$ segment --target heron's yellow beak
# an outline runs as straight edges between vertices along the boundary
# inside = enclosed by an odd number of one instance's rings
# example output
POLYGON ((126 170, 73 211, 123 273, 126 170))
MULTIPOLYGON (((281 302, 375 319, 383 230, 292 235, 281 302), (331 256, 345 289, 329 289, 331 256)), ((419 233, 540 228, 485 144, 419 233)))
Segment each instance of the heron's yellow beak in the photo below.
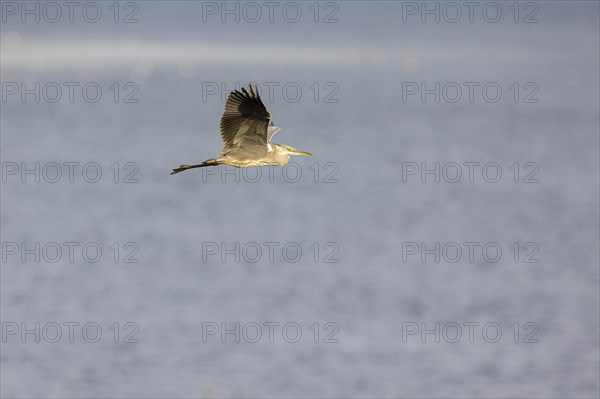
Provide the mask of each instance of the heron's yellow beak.
POLYGON ((293 155, 308 156, 312 156, 313 154, 306 152, 294 149, 294 150, 289 153, 293 155))

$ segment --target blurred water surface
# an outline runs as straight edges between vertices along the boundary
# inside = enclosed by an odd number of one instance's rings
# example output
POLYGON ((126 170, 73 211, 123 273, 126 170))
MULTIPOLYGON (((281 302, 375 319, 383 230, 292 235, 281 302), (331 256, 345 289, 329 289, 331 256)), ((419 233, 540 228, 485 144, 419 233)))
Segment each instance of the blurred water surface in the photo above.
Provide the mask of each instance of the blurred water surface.
POLYGON ((106 250, 98 263, 63 258, 54 263, 8 256, 1 269, 1 322, 33 323, 98 322, 103 328, 102 340, 93 344, 83 340, 33 343, 33 337, 8 336, 1 349, 1 394, 10 397, 598 397, 598 291, 599 11, 597 2, 537 2, 539 23, 514 23, 507 13, 500 22, 420 23, 416 16, 402 22, 402 2, 339 2, 336 23, 314 23, 309 3, 300 3, 306 16, 294 25, 279 17, 272 23, 222 22, 213 16, 203 23, 202 2, 139 2, 138 24, 116 24, 106 18, 97 23, 21 23, 13 18, 2 24, 2 82, 97 82, 105 89, 101 101, 22 102, 12 97, 1 104, 1 155, 3 163, 98 162, 104 176, 95 185, 82 180, 32 183, 10 175, 1 187, 2 242, 98 242, 106 250), (276 168, 271 182, 266 167, 255 184, 249 170, 236 183, 234 174, 196 170, 169 177, 171 168, 212 158, 220 149, 218 126, 223 107, 220 83, 232 90, 235 83, 258 82, 275 123, 284 129, 273 140, 316 154, 311 158, 294 158, 303 177, 293 184, 276 168), (402 101, 402 82, 497 82, 504 90, 501 101, 490 103, 477 96, 474 102, 402 101), (296 344, 280 339, 221 343, 218 335, 203 343, 202 323, 269 322, 300 323, 304 335, 296 344), (402 257, 402 243, 498 242, 504 251, 499 262, 461 260, 453 263, 402 257), (474 182, 420 182, 420 175, 402 178, 402 163, 497 162, 504 172, 498 183, 488 183, 477 174, 474 182), (212 256, 203 261, 203 242, 226 243, 297 243, 304 251, 298 263, 284 261, 280 251, 272 264, 264 256, 256 263, 212 256), (418 334, 402 341, 402 325, 410 323, 499 323, 503 336, 493 344, 478 335, 469 343, 467 327, 456 344, 418 334), (130 321, 139 325, 138 343, 114 343, 110 325, 130 321), (114 263, 109 246, 116 243, 136 242, 138 263, 114 263), (532 242, 539 246, 538 263, 514 262, 510 244, 532 242), (509 85, 536 83, 538 103, 514 102, 509 85), (124 96, 126 82, 138 83, 137 103, 114 102, 109 86, 118 81, 124 96), (325 322, 336 322, 338 343, 314 343, 311 325, 319 321, 323 341, 325 322), (112 165, 118 161, 123 181, 128 161, 137 164, 136 183, 114 183, 112 165), (296 102, 283 96, 282 87, 290 81, 303 90, 296 102), (538 324, 537 343, 523 343, 527 321, 538 324), (526 162, 536 163, 538 183, 524 183, 526 162), (324 263, 325 243, 335 243, 337 263, 324 263), (266 82, 278 82, 272 99, 266 98, 266 82), (522 173, 517 184, 509 167, 517 161, 522 173), (517 321, 521 334, 516 344, 510 327, 517 321), (218 95, 206 95, 211 82, 220 87, 218 95), (310 245, 322 247, 316 264, 310 245))

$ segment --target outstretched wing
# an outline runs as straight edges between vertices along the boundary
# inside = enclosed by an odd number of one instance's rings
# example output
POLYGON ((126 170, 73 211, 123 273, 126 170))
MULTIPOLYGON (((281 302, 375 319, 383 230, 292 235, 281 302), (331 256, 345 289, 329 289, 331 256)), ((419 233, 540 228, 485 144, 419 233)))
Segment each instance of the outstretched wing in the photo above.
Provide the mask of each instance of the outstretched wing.
POLYGON ((225 149, 243 145, 258 145, 267 146, 267 129, 271 117, 261 100, 256 85, 253 89, 250 84, 247 91, 243 88, 239 91, 234 91, 228 96, 225 107, 225 111, 221 119, 220 126, 220 130, 225 149))
POLYGON ((274 126, 272 122, 271 123, 268 127, 267 132, 267 139, 268 143, 271 143, 272 138, 274 134, 278 133, 281 129, 278 127, 274 126))

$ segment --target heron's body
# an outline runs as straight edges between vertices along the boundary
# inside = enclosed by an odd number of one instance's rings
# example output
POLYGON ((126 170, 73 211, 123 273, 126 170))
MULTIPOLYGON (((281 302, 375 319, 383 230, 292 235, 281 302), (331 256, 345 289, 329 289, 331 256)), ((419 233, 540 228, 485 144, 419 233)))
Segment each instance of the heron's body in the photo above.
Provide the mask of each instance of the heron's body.
POLYGON ((307 156, 312 154, 297 150, 287 145, 271 143, 272 136, 281 129, 272 125, 271 118, 260 98, 257 87, 253 88, 249 84, 247 92, 243 87, 241 92, 235 91, 230 94, 225 105, 225 111, 221 119, 220 128, 224 146, 219 156, 196 165, 183 165, 173 170, 171 175, 188 169, 222 164, 226 164, 241 168, 245 167, 268 166, 282 166, 287 164, 291 155, 302 155, 307 156))

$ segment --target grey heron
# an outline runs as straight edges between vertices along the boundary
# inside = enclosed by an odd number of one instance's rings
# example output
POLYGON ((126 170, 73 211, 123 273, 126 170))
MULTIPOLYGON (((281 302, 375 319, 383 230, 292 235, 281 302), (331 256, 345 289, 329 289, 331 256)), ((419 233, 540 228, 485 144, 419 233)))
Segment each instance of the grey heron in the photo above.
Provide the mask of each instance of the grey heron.
POLYGON ((195 165, 181 165, 170 173, 175 174, 189 169, 222 164, 232 165, 239 168, 271 165, 282 166, 288 163, 291 155, 311 156, 311 154, 283 144, 276 144, 271 142, 273 135, 282 129, 273 125, 271 116, 262 102, 258 92, 257 86, 248 85, 248 90, 242 88, 241 92, 236 90, 230 93, 225 104, 225 110, 220 122, 220 131, 224 146, 219 156, 195 165))

